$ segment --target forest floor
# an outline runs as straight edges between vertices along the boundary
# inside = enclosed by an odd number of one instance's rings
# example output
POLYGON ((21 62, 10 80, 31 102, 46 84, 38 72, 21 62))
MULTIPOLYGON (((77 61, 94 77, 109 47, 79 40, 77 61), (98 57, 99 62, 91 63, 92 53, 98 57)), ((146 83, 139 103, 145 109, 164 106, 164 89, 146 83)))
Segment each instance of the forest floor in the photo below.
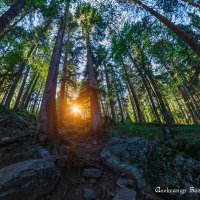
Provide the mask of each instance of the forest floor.
MULTIPOLYGON (((59 133, 62 138, 62 144, 68 146, 72 156, 68 161, 71 165, 62 166, 61 171, 61 181, 51 193, 40 198, 40 200, 80 200, 84 199, 84 191, 90 189, 94 192, 96 200, 101 200, 112 199, 118 188, 116 184, 118 179, 127 177, 126 174, 115 173, 112 169, 108 168, 101 160, 100 153, 109 139, 103 138, 97 141, 93 136, 84 133, 86 132, 80 130, 80 128, 67 127, 60 129, 59 133), (84 169, 93 169, 97 170, 101 173, 97 178, 87 177, 84 176, 84 169), (70 146, 72 146, 72 150, 70 150, 70 146)), ((8 145, 0 145, 0 170, 5 167, 14 163, 21 162, 30 159, 40 158, 38 151, 40 145, 34 136, 36 125, 36 119, 33 117, 21 115, 21 114, 10 113, 7 117, 0 116, 1 123, 0 124, 0 143, 15 137, 18 135, 23 135, 26 133, 30 133, 29 137, 23 138, 15 142, 8 145)), ((53 155, 54 151, 51 146, 46 146, 53 155)))
POLYGON ((96 142, 96 140, 86 135, 85 136, 78 134, 71 135, 67 133, 66 129, 61 129, 60 133, 63 137, 63 144, 65 140, 67 145, 70 142, 74 147, 72 151, 73 156, 68 160, 71 166, 68 166, 62 170, 62 178, 60 183, 54 191, 50 194, 41 200, 81 200, 85 198, 83 198, 85 189, 88 189, 94 191, 96 197, 94 198, 101 200, 111 199, 117 189, 116 181, 121 177, 121 175, 113 172, 113 171, 104 165, 102 161, 100 156, 100 152, 105 145, 107 141, 103 139, 103 140, 96 142), (101 174, 98 178, 92 177, 88 178, 84 177, 84 169, 93 169, 98 170, 101 174))
MULTIPOLYGON (((158 126, 148 125, 142 129, 138 125, 122 124, 118 124, 110 130, 107 130, 107 135, 99 140, 97 140, 92 136, 88 134, 79 127, 67 126, 59 130, 59 132, 62 139, 62 143, 68 147, 68 151, 70 158, 68 154, 68 164, 61 169, 61 180, 53 192, 41 198, 40 200, 83 200, 84 191, 88 189, 93 191, 96 197, 94 198, 101 200, 112 199, 118 189, 117 183, 117 179, 128 178, 126 174, 122 173, 122 174, 115 172, 104 164, 100 156, 101 151, 112 136, 125 137, 125 138, 135 136, 143 136, 158 137, 160 143, 164 143, 158 126), (97 178, 86 178, 84 175, 84 169, 94 169, 101 173, 97 178)), ((0 114, 0 143, 14 137, 28 133, 28 137, 24 137, 9 145, 0 145, 0 169, 1 169, 11 164, 34 158, 39 158, 38 149, 40 145, 34 136, 34 134, 36 127, 36 118, 33 116, 29 116, 23 113, 12 113, 6 116, 0 114)), ((198 126, 177 126, 178 134, 176 139, 166 142, 165 144, 180 151, 184 150, 186 155, 193 156, 199 159, 199 148, 197 152, 195 149, 199 147, 200 135, 200 130, 198 126)), ((140 193, 140 191, 136 191, 139 196, 138 200, 144 199, 140 193)), ((49 151, 53 153, 51 146, 48 146, 49 151)))

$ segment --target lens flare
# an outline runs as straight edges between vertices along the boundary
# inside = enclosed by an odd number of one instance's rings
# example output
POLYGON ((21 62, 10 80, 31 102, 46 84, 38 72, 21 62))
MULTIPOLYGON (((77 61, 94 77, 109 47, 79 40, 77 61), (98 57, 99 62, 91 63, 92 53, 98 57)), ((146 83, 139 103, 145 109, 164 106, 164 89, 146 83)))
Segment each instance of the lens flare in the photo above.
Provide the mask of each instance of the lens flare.
POLYGON ((73 113, 79 113, 80 112, 80 108, 77 106, 73 106, 72 109, 73 113))

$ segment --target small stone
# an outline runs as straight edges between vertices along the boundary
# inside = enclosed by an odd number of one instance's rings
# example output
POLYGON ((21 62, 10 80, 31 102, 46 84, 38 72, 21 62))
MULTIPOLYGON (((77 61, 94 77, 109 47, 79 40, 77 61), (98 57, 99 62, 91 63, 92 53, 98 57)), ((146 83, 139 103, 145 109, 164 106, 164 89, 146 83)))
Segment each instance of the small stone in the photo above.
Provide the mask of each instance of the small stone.
POLYGON ((87 200, 94 200, 96 196, 94 191, 90 189, 84 189, 84 199, 87 200))
POLYGON ((119 190, 118 190, 113 200, 136 200, 136 195, 137 195, 136 191, 133 190, 128 188, 123 188, 119 190))
POLYGON ((101 171, 99 169, 91 168, 87 168, 89 169, 84 169, 83 176, 89 178, 100 178, 101 176, 101 171))
POLYGON ((98 144, 97 143, 96 140, 93 140, 92 143, 94 145, 98 144))
POLYGON ((41 158, 46 158, 50 156, 50 154, 48 150, 44 148, 39 148, 38 150, 39 156, 43 157, 41 158))
POLYGON ((148 185, 147 186, 146 182, 144 178, 139 178, 141 179, 137 179, 137 188, 140 190, 150 191, 150 189, 148 185))
POLYGON ((122 177, 127 177, 127 174, 126 173, 122 173, 121 176, 122 177))
POLYGON ((118 179, 117 184, 117 186, 121 188, 126 187, 130 187, 134 189, 136 188, 136 181, 129 179, 118 179))

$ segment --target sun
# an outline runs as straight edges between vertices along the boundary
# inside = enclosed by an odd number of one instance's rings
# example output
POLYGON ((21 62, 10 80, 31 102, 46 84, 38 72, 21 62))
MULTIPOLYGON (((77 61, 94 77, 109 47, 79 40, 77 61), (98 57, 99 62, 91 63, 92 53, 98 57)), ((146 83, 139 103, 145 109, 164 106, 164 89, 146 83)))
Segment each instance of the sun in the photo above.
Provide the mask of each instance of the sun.
POLYGON ((80 112, 80 108, 79 107, 75 105, 75 106, 72 107, 72 112, 75 113, 75 114, 80 112))

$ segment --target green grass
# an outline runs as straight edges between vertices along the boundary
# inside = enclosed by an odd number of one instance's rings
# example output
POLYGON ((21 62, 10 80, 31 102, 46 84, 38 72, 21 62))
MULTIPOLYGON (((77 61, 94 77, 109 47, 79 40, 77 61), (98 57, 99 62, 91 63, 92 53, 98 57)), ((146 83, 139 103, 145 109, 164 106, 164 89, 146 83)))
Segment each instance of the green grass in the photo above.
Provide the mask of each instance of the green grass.
MULTIPOLYGON (((120 136, 124 137, 122 136, 129 137, 139 135, 147 137, 163 137, 163 134, 161 129, 158 125, 154 124, 146 124, 142 126, 139 125, 135 123, 127 122, 125 123, 117 123, 116 125, 116 129, 120 136)), ((197 139, 198 137, 200 140, 200 126, 198 125, 177 125, 176 124, 175 129, 177 133, 176 137, 185 139, 184 138, 188 139, 193 138, 197 139)))
MULTIPOLYGON (((200 153, 199 149, 200 143, 200 126, 198 125, 177 125, 175 126, 176 134, 174 140, 170 139, 169 142, 170 142, 177 147, 175 148, 179 151, 184 152, 185 155, 190 156, 196 159, 200 160, 200 153)), ((142 126, 139 125, 135 123, 127 122, 125 123, 117 123, 114 129, 110 129, 109 136, 119 137, 123 138, 127 138, 137 136, 141 136, 149 138, 156 138, 158 142, 162 144, 166 139, 164 139, 162 131, 160 127, 156 124, 146 124, 142 126)))

